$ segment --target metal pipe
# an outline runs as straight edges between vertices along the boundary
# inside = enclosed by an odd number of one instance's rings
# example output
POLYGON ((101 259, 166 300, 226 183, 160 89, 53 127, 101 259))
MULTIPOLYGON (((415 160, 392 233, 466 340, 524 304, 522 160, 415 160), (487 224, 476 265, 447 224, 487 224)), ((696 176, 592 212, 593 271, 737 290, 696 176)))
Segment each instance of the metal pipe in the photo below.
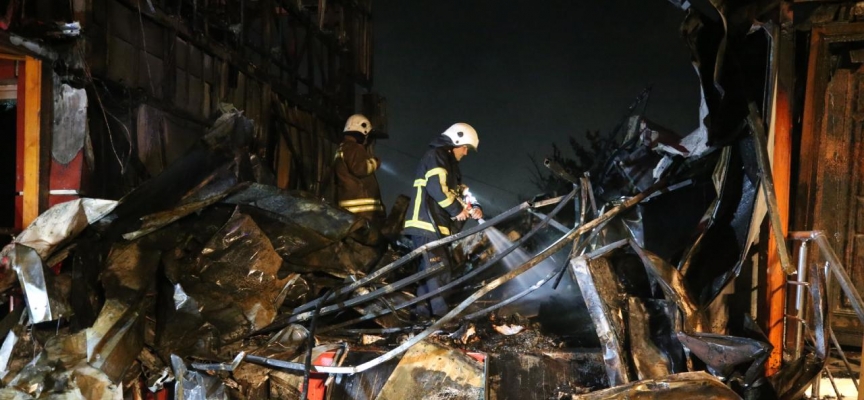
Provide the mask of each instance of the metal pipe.
POLYGON ((843 397, 841 393, 840 393, 833 376, 829 368, 825 367, 824 371, 828 377, 837 397, 837 399, 843 399, 843 397))
MULTIPOLYGON (((565 262, 563 267, 553 271, 532 286, 513 296, 492 306, 486 308, 463 317, 466 320, 471 320, 490 313, 512 303, 538 289, 558 274, 559 278, 553 290, 557 289, 557 285, 560 281, 560 279, 566 271, 569 262, 565 262)), ((571 251, 568 258, 583 250, 592 239, 605 227, 606 222, 593 230, 587 239, 581 242, 579 246, 571 251)))
POLYGON ((384 334, 388 334, 402 332, 407 331, 422 330, 426 327, 421 325, 417 325, 415 326, 409 326, 388 328, 366 329, 347 329, 341 332, 360 335, 365 334, 377 335, 384 334))
POLYGON ((825 259, 841 287, 848 298, 860 321, 864 324, 864 302, 856 289, 852 283, 848 274, 840 262, 839 259, 828 241, 826 235, 821 231, 813 231, 812 238, 816 241, 822 255, 825 259))
POLYGON ((533 209, 540 208, 550 205, 559 203, 560 202, 564 199, 564 195, 540 201, 539 201, 532 203, 530 203, 530 207, 533 209))
MULTIPOLYGON (((492 281, 467 298, 441 318, 424 330, 395 348, 374 359, 353 367, 315 367, 316 372, 343 374, 354 374, 367 370, 396 357, 406 351, 415 344, 425 339, 445 324, 459 315, 470 305, 491 291, 525 272, 562 249, 569 243, 577 237, 596 228, 601 224, 617 216, 624 211, 641 202, 644 198, 665 185, 666 180, 662 179, 649 188, 610 210, 601 216, 580 227, 575 228, 533 257, 518 267, 492 281)), ((297 370, 302 370, 303 364, 295 363, 255 356, 251 358, 247 356, 248 360, 261 363, 264 365, 297 370)))
POLYGON ((819 400, 821 396, 820 395, 821 371, 813 382, 810 399, 815 400, 819 400))
POLYGON ((760 182, 768 205, 770 223, 775 239, 782 267, 786 274, 792 274, 797 271, 792 267, 781 220, 770 164, 768 160, 768 156, 766 144, 763 137, 765 134, 763 122, 753 103, 750 103, 750 114, 747 119, 754 140, 757 162, 759 169, 760 182))
POLYGON ((511 304, 538 289, 554 277, 560 273, 560 270, 554 270, 548 274, 536 283, 517 294, 494 305, 473 313, 467 315, 462 319, 471 320, 480 317, 511 304))
MULTIPOLYGON (((436 275, 448 269, 447 265, 438 265, 438 266, 422 271, 416 273, 391 284, 386 285, 368 293, 321 308, 319 314, 324 315, 330 314, 337 311, 373 300, 385 295, 396 291, 411 284, 425 279, 431 276, 436 275)), ((292 315, 285 321, 289 324, 308 320, 313 318, 315 310, 292 315)))
MULTIPOLYGON (((563 198, 552 212, 547 216, 535 227, 512 245, 503 251, 498 253, 490 260, 461 277, 440 287, 435 291, 422 295, 396 306, 392 309, 384 309, 353 319, 329 326, 321 331, 324 333, 360 322, 373 319, 412 305, 433 297, 445 292, 465 282, 490 268, 516 249, 520 247, 529 239, 547 225, 575 195, 577 190, 575 188, 572 192, 563 198)), ((419 273, 407 278, 411 278, 419 273)))
MULTIPOLYGON (((468 236, 491 227, 517 213, 530 207, 529 202, 524 202, 474 227, 454 235, 449 236, 429 243, 416 249, 408 254, 345 287, 339 289, 334 293, 333 298, 337 298, 377 279, 407 263, 423 253, 436 248, 464 238, 468 236)), ((291 313, 292 315, 313 309, 317 306, 317 303, 323 300, 319 298, 296 308, 291 313)))
MULTIPOLYGON (((554 220, 550 220, 549 225, 563 233, 567 233, 569 230, 567 227, 560 223, 554 220)), ((528 212, 536 216, 541 219, 546 217, 546 215, 537 211, 530 209, 528 212)))
MULTIPOLYGON (((806 282, 807 280, 808 241, 802 241, 799 248, 798 260, 797 281, 802 282, 806 282)), ((796 289, 796 301, 795 305, 797 318, 802 319, 804 316, 804 287, 799 285, 796 289)), ((796 359, 800 358, 803 344, 803 326, 800 324, 796 324, 794 352, 795 358, 796 359)))
POLYGON ((829 325, 827 328, 829 332, 830 337, 848 372, 853 383, 856 388, 859 386, 858 382, 855 377, 852 369, 850 364, 837 339, 832 327, 829 325))

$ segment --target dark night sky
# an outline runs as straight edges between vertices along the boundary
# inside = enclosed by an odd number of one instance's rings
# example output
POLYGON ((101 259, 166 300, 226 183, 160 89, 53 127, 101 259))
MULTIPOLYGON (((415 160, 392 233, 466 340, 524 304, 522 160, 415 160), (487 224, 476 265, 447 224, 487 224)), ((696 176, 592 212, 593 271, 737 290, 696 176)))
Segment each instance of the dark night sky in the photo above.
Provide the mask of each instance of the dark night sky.
POLYGON ((384 164, 378 174, 385 202, 389 207, 398 193, 409 194, 418 157, 425 152, 427 143, 454 122, 467 122, 476 128, 480 137, 479 153, 472 153, 461 162, 464 179, 488 210, 502 210, 517 204, 517 193, 528 199, 538 191, 529 183, 530 153, 541 159, 551 152, 552 142, 565 146, 568 135, 582 136, 587 128, 608 133, 618 122, 637 94, 650 83, 654 85, 647 116, 683 135, 697 127, 699 99, 698 80, 678 28, 685 14, 664 0, 561 0, 544 2, 521 0, 374 0, 373 7, 375 30, 375 89, 387 98, 390 140, 380 142, 376 149, 384 164))

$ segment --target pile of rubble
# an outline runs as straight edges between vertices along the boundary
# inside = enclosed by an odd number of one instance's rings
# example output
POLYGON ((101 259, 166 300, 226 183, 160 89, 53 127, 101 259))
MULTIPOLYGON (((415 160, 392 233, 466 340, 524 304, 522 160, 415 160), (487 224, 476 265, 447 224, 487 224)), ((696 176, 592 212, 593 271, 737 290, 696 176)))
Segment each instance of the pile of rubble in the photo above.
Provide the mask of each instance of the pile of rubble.
MULTIPOLYGON (((58 205, 43 213, 0 254, 0 293, 7 304, 0 325, 0 398, 109 399, 129 398, 224 399, 360 398, 393 399, 492 399, 769 398, 798 399, 825 365, 830 337, 824 271, 814 267, 808 272, 809 311, 801 356, 788 357, 778 373, 765 378, 765 364, 773 348, 749 315, 753 279, 753 255, 766 214, 776 221, 764 126, 753 99, 772 95, 745 91, 746 63, 722 63, 725 58, 746 56, 747 36, 764 28, 745 18, 712 18, 690 9, 683 25, 703 87, 699 129, 682 138, 635 114, 621 125, 623 134, 593 173, 578 176, 550 161, 546 165, 573 190, 564 196, 522 203, 483 223, 410 252, 397 244, 403 209, 397 206, 381 231, 309 194, 282 191, 251 148, 253 123, 234 110, 226 111, 192 150, 119 201, 82 199, 58 205), (413 306, 435 296, 445 296, 452 309, 434 321, 413 314, 413 306), (417 273, 414 261, 440 245, 450 249, 452 262, 417 273), (415 297, 417 283, 446 271, 454 278, 434 292, 415 297)), ((784 243, 778 248, 785 272, 791 272, 784 243)))
MULTIPOLYGON (((358 217, 306 195, 282 191, 271 185, 272 177, 244 149, 252 133, 251 122, 234 111, 224 114, 196 147, 166 170, 119 201, 83 199, 57 205, 40 216, 3 251, 3 288, 9 311, 0 323, 2 398, 116 399, 172 391, 177 399, 317 398, 326 389, 328 398, 533 398, 624 399, 648 392, 691 398, 795 397, 812 379, 825 361, 824 304, 813 304, 815 330, 810 351, 767 381, 762 370, 772 346, 751 319, 729 316, 726 292, 744 264, 758 229, 755 194, 759 186, 753 146, 730 146, 689 159, 658 145, 656 129, 635 120, 623 145, 615 152, 595 191, 588 177, 575 178, 552 163, 548 166, 575 187, 568 195, 519 205, 475 227, 404 254, 358 217), (412 261, 434 246, 450 246, 455 254, 454 280, 433 293, 414 297, 414 284, 449 267, 438 267, 417 274, 412 261), (446 293, 453 309, 439 320, 426 320, 411 313, 413 304, 446 293), (575 228, 550 227, 558 212, 575 204, 575 228), (513 237, 496 244, 497 227, 509 224, 513 237), (669 218, 669 205, 677 205, 677 217, 669 218), (541 249, 532 255, 518 253, 529 247, 541 249), (546 216, 538 211, 555 205, 546 216)), ((813 270, 810 288, 813 300, 825 298, 819 271, 813 270)))

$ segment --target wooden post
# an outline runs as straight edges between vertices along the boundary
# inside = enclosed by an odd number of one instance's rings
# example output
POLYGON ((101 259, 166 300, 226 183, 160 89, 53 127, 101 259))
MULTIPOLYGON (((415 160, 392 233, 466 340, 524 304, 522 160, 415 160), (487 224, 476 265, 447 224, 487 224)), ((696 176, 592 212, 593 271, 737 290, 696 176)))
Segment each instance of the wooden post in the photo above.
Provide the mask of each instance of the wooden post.
POLYGON ((768 145, 773 145, 772 160, 772 174, 780 217, 781 227, 784 237, 779 239, 770 231, 767 246, 767 260, 766 289, 768 338, 773 347, 766 365, 766 374, 770 376, 779 371, 782 364, 785 331, 784 318, 786 306, 786 288, 788 277, 784 271, 779 258, 777 240, 785 240, 789 224, 789 207, 791 176, 792 134, 792 111, 791 100, 793 95, 794 73, 794 32, 791 28, 791 10, 783 3, 780 7, 780 35, 776 35, 777 57, 775 62, 779 65, 775 83, 775 93, 772 110, 771 129, 773 133, 773 141, 768 145))
POLYGON ((23 72, 19 78, 19 85, 23 85, 23 102, 19 102, 19 105, 23 103, 23 120, 18 123, 23 125, 23 169, 22 173, 23 187, 22 227, 26 227, 39 215, 40 181, 41 168, 40 145, 40 131, 41 123, 40 118, 41 104, 42 64, 40 60, 29 56, 25 58, 23 72))

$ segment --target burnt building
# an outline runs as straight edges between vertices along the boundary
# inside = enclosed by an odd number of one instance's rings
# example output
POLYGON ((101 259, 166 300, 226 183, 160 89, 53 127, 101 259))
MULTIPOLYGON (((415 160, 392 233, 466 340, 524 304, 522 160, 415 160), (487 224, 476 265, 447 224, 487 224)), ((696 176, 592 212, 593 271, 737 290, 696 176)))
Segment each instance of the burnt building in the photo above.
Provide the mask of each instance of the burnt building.
POLYGON ((0 79, 2 83, 3 155, 0 228, 6 234, 19 231, 49 206, 77 197, 120 198, 149 177, 156 176, 201 137, 219 108, 234 107, 255 122, 254 142, 249 144, 249 151, 275 173, 275 182, 280 188, 319 191, 347 116, 359 111, 367 113, 384 133, 384 99, 372 92, 373 74, 371 1, 180 1, 176 2, 128 1, 29 2, 12 0, 5 2, 0 43, 0 79))

